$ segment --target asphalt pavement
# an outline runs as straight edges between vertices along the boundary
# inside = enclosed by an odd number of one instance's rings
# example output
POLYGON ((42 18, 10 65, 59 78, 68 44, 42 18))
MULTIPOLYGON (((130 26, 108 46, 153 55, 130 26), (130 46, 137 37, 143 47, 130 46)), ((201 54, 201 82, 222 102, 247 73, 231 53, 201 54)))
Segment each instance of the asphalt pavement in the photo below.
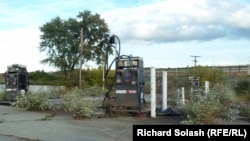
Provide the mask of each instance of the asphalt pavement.
POLYGON ((21 108, 0 105, 0 141, 128 141, 132 140, 133 135, 132 133, 134 124, 179 124, 179 119, 172 116, 170 117, 155 117, 157 118, 143 117, 129 116, 108 117, 102 112, 96 112, 92 117, 84 119, 78 120, 73 118, 72 114, 65 112, 61 110, 37 111, 28 111, 21 108))
MULTIPOLYGON (((109 136, 110 133, 101 131, 106 131, 102 128, 108 128, 107 131, 113 129, 106 124, 100 123, 101 122, 106 122, 99 120, 95 119, 91 119, 77 120, 72 117, 72 114, 61 111, 60 112, 56 111, 27 111, 23 109, 15 107, 7 106, 0 106, 0 141, 70 141, 88 141, 109 140, 115 140, 116 136, 112 135, 109 136)), ((110 119, 104 118, 102 119, 106 121, 110 119)))
MULTIPOLYGON (((84 119, 78 120, 74 119, 71 113, 66 112, 61 110, 35 111, 28 111, 21 108, 14 107, 5 105, 0 105, 0 141, 129 141, 133 139, 133 132, 132 134, 134 124, 161 124, 168 125, 172 124, 177 125, 182 121, 182 117, 174 114, 170 116, 157 116, 156 118, 146 117, 124 116, 112 117, 108 117, 101 111, 94 113, 92 117, 84 119)), ((235 120, 232 124, 246 124, 250 125, 250 121, 235 120)))

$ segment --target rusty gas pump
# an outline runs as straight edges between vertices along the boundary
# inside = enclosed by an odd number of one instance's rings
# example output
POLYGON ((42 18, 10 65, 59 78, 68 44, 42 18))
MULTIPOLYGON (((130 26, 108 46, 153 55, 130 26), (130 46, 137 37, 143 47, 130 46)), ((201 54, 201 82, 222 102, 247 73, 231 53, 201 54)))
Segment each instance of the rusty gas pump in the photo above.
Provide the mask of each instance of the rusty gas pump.
POLYGON ((115 46, 110 45, 108 49, 111 49, 111 47, 114 47, 116 52, 115 59, 108 65, 109 52, 111 51, 107 50, 105 66, 105 77, 106 86, 108 90, 105 95, 105 97, 103 103, 104 106, 107 114, 109 114, 113 113, 117 111, 127 111, 141 113, 145 110, 146 106, 145 98, 144 93, 144 73, 143 58, 137 56, 135 57, 131 55, 120 55, 120 42, 118 37, 114 35, 110 38, 110 40, 111 44, 115 42, 115 39, 117 39, 119 43, 119 49, 115 46), (110 74, 113 63, 115 67, 113 71, 114 72, 111 76, 110 74))

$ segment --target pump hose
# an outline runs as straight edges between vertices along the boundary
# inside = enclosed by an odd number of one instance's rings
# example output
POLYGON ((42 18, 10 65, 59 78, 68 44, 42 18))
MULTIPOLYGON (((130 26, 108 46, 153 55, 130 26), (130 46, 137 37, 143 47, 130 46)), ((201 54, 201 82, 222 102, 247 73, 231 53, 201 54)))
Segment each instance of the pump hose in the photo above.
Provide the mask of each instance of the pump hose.
POLYGON ((107 98, 110 98, 109 92, 110 93, 114 87, 115 82, 116 70, 115 73, 113 76, 108 76, 109 72, 110 72, 111 68, 116 60, 120 57, 120 43, 119 38, 117 38, 119 42, 119 50, 117 50, 116 46, 113 45, 109 43, 106 49, 105 61, 104 66, 104 79, 105 85, 108 90, 105 95, 105 97, 103 101, 103 106, 104 108, 104 104, 107 98), (113 50, 111 49, 114 48, 115 50, 116 57, 115 55, 115 57, 109 65, 109 59, 108 59, 113 50))
MULTIPOLYGON (((105 95, 102 105, 106 108, 106 112, 110 112, 110 107, 105 106, 105 102, 108 100, 113 99, 115 99, 115 97, 111 97, 110 93, 113 89, 116 83, 116 75, 117 71, 116 70, 112 76, 109 75, 109 73, 112 67, 117 60, 121 58, 129 58, 127 59, 131 60, 132 55, 120 55, 120 42, 118 36, 117 38, 119 42, 119 47, 117 50, 116 46, 109 43, 106 49, 105 59, 104 68, 104 77, 105 85, 108 90, 105 95), (110 53, 113 53, 112 47, 113 48, 115 49, 115 57, 111 62, 109 65, 109 59, 110 53)), ((146 102, 143 96, 143 99, 141 99, 141 94, 139 92, 138 97, 139 101, 140 99, 140 104, 139 106, 140 108, 146 105, 146 102), (144 103, 145 105, 141 104, 144 103)), ((142 84, 140 81, 140 91, 142 91, 142 85, 144 85, 144 81, 142 84)), ((130 71, 132 72, 132 67, 130 71)), ((112 36, 115 37, 117 36, 112 36)), ((130 62, 132 61, 128 61, 130 62)))

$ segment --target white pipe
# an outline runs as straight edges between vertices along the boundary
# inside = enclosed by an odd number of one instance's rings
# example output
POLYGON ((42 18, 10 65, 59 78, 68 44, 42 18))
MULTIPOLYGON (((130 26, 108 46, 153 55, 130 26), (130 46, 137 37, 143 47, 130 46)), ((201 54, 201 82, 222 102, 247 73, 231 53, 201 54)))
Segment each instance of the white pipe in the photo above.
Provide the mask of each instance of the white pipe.
POLYGON ((209 82, 207 81, 205 81, 205 93, 208 94, 209 90, 209 82))
POLYGON ((180 99, 179 101, 180 98, 180 91, 181 90, 177 89, 177 98, 179 103, 180 99))
POLYGON ((162 111, 165 111, 167 108, 167 71, 163 71, 162 80, 162 111))
POLYGON ((185 97, 184 88, 183 86, 181 90, 182 94, 182 103, 184 106, 185 102, 185 97))
POLYGON ((156 74, 155 68, 152 67, 151 70, 151 78, 150 76, 151 80, 151 86, 150 84, 151 88, 151 117, 155 118, 156 116, 156 79, 155 72, 156 74))

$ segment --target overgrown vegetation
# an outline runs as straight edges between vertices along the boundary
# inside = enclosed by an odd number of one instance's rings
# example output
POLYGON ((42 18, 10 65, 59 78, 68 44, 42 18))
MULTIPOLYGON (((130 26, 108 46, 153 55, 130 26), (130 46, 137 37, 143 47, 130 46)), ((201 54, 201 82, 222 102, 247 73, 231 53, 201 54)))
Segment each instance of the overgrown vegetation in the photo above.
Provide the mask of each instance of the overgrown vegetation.
POLYGON ((239 106, 239 115, 244 117, 245 118, 246 118, 250 119, 250 81, 247 79, 243 79, 239 81, 238 80, 237 86, 236 84, 235 90, 239 100, 238 104, 239 106))
MULTIPOLYGON (((173 86, 184 86, 186 91, 185 90, 186 100, 185 107, 178 107, 188 119, 183 124, 217 124, 222 122, 225 120, 229 121, 234 120, 235 116, 241 116, 245 118, 250 118, 250 81, 244 77, 240 77, 236 83, 228 84, 225 74, 218 70, 208 70, 211 68, 198 68, 198 70, 192 70, 184 75, 184 77, 190 76, 194 73, 201 77, 200 93, 189 91, 190 86, 188 81, 179 79, 178 85, 174 85, 170 82, 167 84, 172 87, 169 89, 174 91, 168 92, 168 99, 173 100, 167 104, 174 106, 180 106, 179 102, 173 102, 174 99, 177 99, 176 90, 178 87, 173 86), (205 80, 209 80, 210 88, 209 93, 205 94, 203 91, 204 87, 203 84, 205 80), (216 79, 212 78, 216 77, 216 79)), ((102 87, 104 86, 102 78, 103 72, 102 67, 95 69, 87 69, 83 70, 83 85, 82 89, 78 89, 79 79, 79 71, 75 70, 71 75, 71 79, 65 78, 62 72, 48 73, 38 71, 30 74, 30 79, 38 82, 42 82, 42 84, 47 84, 43 82, 49 82, 52 84, 62 85, 66 87, 65 91, 55 92, 54 91, 45 93, 28 93, 24 96, 18 96, 17 102, 18 106, 29 110, 43 110, 52 108, 50 103, 45 103, 51 100, 59 98, 63 99, 62 109, 71 113, 77 119, 82 119, 90 116, 96 109, 100 105, 102 100, 96 98, 102 96, 105 92, 102 87), (37 77, 40 77, 39 81, 37 77)), ((6 93, 4 94, 0 94, 0 99, 6 98, 6 93)), ((149 89, 151 84, 147 83, 145 85, 145 89, 149 89)), ((171 76, 169 75, 169 79, 171 82, 171 76)))
MULTIPOLYGON (((63 109, 68 112, 72 112, 74 118, 77 119, 84 119, 82 118, 90 117, 92 113, 96 110, 97 106, 101 105, 100 104, 100 100, 99 102, 97 98, 96 100, 94 96, 88 96, 93 94, 94 93, 90 94, 87 92, 89 92, 88 90, 86 91, 79 89, 73 89, 69 91, 63 96, 63 109)), ((98 95, 100 94, 96 94, 94 95, 98 95)), ((101 92, 100 90, 99 93, 101 92)))
POLYGON ((0 94, 0 101, 6 101, 7 97, 7 95, 6 91, 2 92, 0 94))
POLYGON ((53 81, 55 83, 58 78, 54 73, 48 73, 43 71, 43 70, 41 71, 37 70, 39 71, 30 72, 29 75, 29 81, 30 79, 29 83, 31 84, 42 85, 46 84, 47 85, 53 85, 53 81))
POLYGON ((213 68, 205 66, 206 67, 201 66, 197 66, 197 67, 190 69, 191 70, 187 72, 188 77, 189 76, 196 76, 200 78, 200 83, 202 88, 204 88, 203 85, 205 82, 205 81, 209 81, 211 88, 214 84, 215 85, 219 83, 222 83, 223 81, 224 74, 223 71, 216 68, 213 68))
POLYGON ((231 121, 240 116, 246 118, 250 117, 249 113, 250 109, 250 82, 247 78, 246 74, 234 73, 231 72, 229 73, 224 72, 215 68, 205 67, 199 66, 195 68, 192 68, 181 74, 181 79, 175 77, 178 75, 174 74, 173 76, 169 75, 169 80, 173 82, 176 80, 178 80, 175 84, 168 81, 168 85, 171 86, 170 91, 168 96, 170 100, 169 103, 173 106, 175 106, 180 109, 184 116, 188 119, 182 123, 185 124, 218 124, 223 122, 226 120, 231 121), (186 78, 190 76, 199 77, 200 79, 199 83, 200 83, 198 91, 191 91, 190 89, 191 87, 189 82, 186 78), (184 87, 185 91, 185 105, 181 105, 180 98, 179 94, 176 95, 176 90, 182 88, 180 87, 184 87), (210 89, 208 94, 205 94, 205 81, 208 81, 210 89), (173 99, 178 99, 177 101, 173 99))
POLYGON ((49 95, 45 93, 41 92, 35 92, 37 93, 32 92, 28 92, 24 95, 19 94, 17 97, 17 100, 15 104, 15 107, 24 108, 26 110, 43 110, 52 109, 52 103, 49 102, 49 95))
POLYGON ((225 120, 229 121, 234 120, 235 116, 235 114, 233 108, 234 104, 236 101, 236 99, 234 91, 230 88, 224 85, 220 84, 216 84, 211 89, 208 94, 204 93, 192 93, 190 97, 190 99, 188 99, 186 103, 181 109, 184 114, 187 118, 187 121, 184 122, 184 124, 197 124, 201 125, 206 124, 219 124, 223 121, 225 120))
POLYGON ((101 100, 96 97, 103 95, 103 91, 100 87, 96 86, 94 86, 86 89, 71 89, 67 91, 66 91, 59 97, 51 97, 51 94, 40 92, 39 93, 29 92, 23 95, 19 94, 17 97, 17 100, 15 104, 15 107, 23 108, 26 110, 54 110, 58 110, 53 108, 53 98, 60 99, 60 97, 63 101, 64 102, 60 104, 61 107, 59 108, 71 113, 75 119, 82 119, 90 116, 94 112, 97 107, 101 105, 101 100))
POLYGON ((239 81, 238 82, 236 85, 235 90, 238 96, 246 96, 246 99, 247 97, 250 101, 250 81, 248 79, 244 79, 239 81))
MULTIPOLYGON (((79 87, 79 70, 73 70, 71 74, 71 78, 65 78, 63 72, 57 71, 59 72, 47 73, 49 72, 40 71, 30 72, 29 74, 30 84, 33 85, 54 85, 65 86, 67 90, 68 89, 79 87)), ((103 77, 103 71, 102 67, 100 67, 91 69, 90 68, 84 69, 82 71, 82 87, 83 89, 88 88, 94 86, 102 87, 104 86, 103 77)), ((113 71, 111 70, 111 72, 115 72, 113 71)))

